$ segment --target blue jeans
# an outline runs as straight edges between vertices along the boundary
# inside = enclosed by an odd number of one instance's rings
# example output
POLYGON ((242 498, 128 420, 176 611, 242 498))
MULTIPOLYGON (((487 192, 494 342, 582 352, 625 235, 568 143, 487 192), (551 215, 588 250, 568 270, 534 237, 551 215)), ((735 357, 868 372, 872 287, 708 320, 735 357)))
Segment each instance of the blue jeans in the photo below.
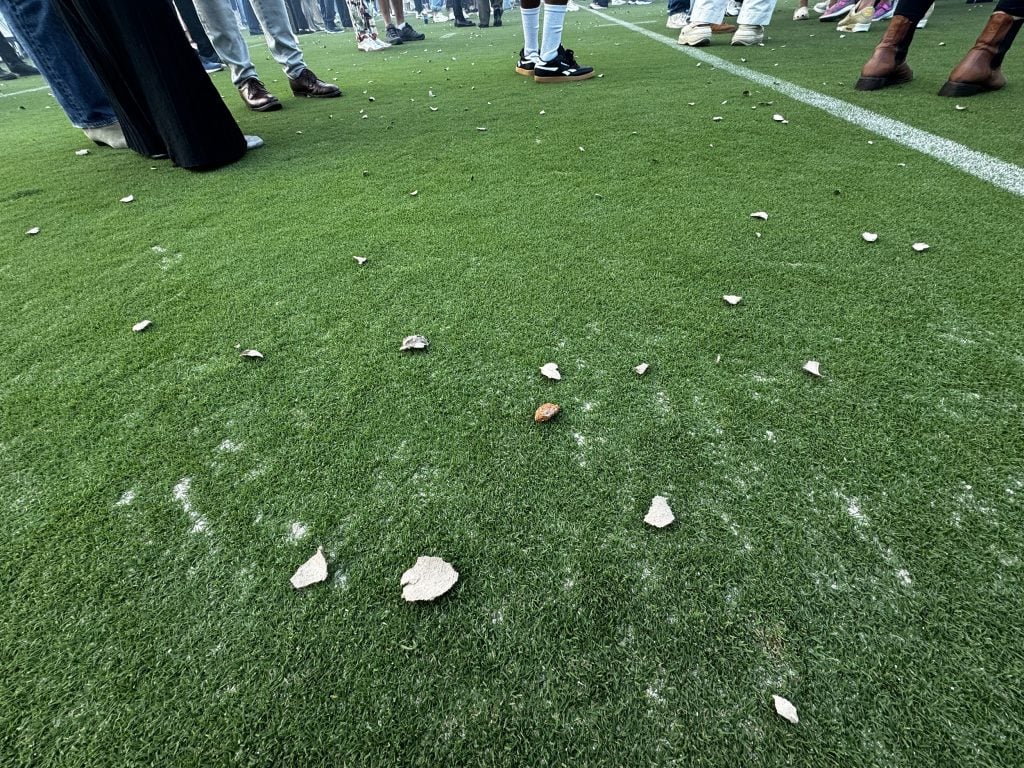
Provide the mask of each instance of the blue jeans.
POLYGON ((44 76, 58 103, 65 112, 73 125, 80 128, 97 128, 117 122, 118 118, 108 97, 94 72, 53 7, 51 0, 0 0, 0 11, 6 18, 16 39, 44 76))
POLYGON ((690 0, 669 0, 668 5, 668 15, 672 15, 680 13, 689 13, 691 4, 690 0))

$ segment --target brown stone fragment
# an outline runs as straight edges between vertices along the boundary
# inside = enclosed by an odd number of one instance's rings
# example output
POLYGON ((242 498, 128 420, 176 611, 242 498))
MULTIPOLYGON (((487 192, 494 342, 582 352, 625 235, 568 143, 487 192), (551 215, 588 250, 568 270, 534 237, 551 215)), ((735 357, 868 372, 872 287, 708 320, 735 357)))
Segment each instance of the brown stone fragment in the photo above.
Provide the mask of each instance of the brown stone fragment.
POLYGON ((534 416, 535 422, 540 423, 549 421, 559 414, 561 409, 557 404, 549 403, 544 403, 536 411, 534 416))

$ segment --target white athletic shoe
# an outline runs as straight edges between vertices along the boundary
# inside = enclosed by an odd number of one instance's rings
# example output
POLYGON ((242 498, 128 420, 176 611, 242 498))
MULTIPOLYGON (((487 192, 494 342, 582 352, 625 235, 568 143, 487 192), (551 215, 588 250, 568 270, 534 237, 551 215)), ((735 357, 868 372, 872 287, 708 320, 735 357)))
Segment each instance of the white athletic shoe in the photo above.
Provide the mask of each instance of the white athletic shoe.
POLYGON ((734 17, 739 15, 740 9, 740 3, 736 0, 728 0, 726 7, 725 15, 734 17))
POLYGON ((829 2, 818 2, 813 7, 814 12, 820 15, 824 14, 829 6, 829 2))
POLYGON ((759 45, 763 42, 764 36, 764 28, 760 25, 754 25, 740 24, 731 41, 731 45, 736 46, 748 46, 759 45))
POLYGON ((667 20, 666 27, 670 29, 675 29, 680 30, 687 25, 689 21, 688 14, 684 12, 685 13, 678 13, 670 15, 667 20))
POLYGON ((808 7, 798 7, 793 14, 793 21, 807 20, 809 17, 808 7))
POLYGON ((710 44, 712 32, 710 24, 695 24, 691 23, 682 28, 677 42, 681 45, 685 45, 693 47, 702 47, 710 44))
POLYGON ((626 0, 610 0, 609 5, 610 6, 622 6, 626 5, 626 0))
POLYGON ((566 6, 567 12, 574 12, 580 10, 580 6, 576 4, 573 0, 569 0, 566 6))
POLYGON ((444 23, 448 21, 448 16, 443 13, 439 11, 433 15, 433 21, 437 23, 444 23))

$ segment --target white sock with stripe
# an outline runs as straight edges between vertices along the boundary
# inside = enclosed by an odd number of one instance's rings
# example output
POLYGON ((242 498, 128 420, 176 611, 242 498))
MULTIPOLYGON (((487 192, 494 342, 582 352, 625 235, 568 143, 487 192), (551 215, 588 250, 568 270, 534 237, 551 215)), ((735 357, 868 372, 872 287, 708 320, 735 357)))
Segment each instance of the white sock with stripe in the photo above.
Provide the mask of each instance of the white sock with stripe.
POLYGON ((535 58, 539 55, 539 47, 538 43, 539 31, 539 22, 540 8, 521 8, 521 13, 524 41, 524 58, 528 59, 535 58))
POLYGON ((553 60, 556 56, 561 42, 564 20, 566 12, 566 5, 557 5, 545 3, 543 35, 540 56, 546 62, 553 60))

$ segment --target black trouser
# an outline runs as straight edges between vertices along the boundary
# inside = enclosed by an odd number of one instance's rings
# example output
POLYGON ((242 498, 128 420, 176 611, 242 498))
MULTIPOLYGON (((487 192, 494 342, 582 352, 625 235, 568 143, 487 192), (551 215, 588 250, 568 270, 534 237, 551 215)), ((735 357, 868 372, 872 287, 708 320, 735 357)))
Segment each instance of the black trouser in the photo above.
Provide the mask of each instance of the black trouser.
POLYGON ((192 40, 196 45, 197 52, 204 61, 219 61, 219 57, 199 19, 196 9, 192 0, 174 0, 175 5, 182 20, 192 40))
MULTIPOLYGON (((905 17, 915 24, 921 20, 934 0, 898 0, 895 10, 895 15, 900 15, 905 17)), ((1000 0, 995 9, 1016 17, 1024 17, 1024 0, 1000 0)))
POLYGON ((129 146, 144 155, 168 154, 179 166, 197 170, 215 168, 238 160, 246 151, 245 138, 185 37, 169 0, 54 0, 54 4, 76 42, 95 71, 113 103, 129 146))

